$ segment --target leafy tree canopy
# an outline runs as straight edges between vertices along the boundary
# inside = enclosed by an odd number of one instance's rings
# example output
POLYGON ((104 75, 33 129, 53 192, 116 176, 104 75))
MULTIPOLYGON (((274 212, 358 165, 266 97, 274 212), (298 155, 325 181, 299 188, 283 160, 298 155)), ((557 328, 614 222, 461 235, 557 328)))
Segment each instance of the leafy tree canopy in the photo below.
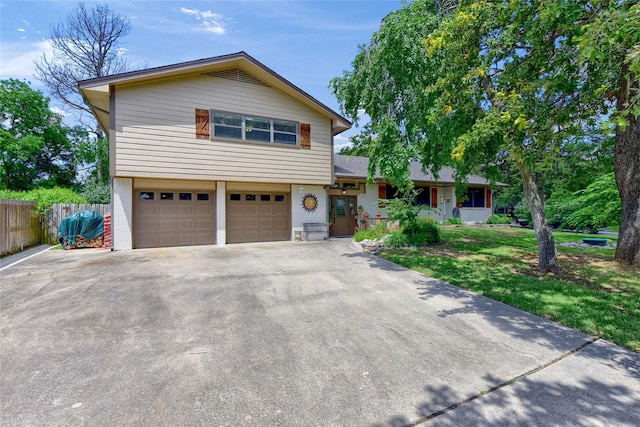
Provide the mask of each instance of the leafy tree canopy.
POLYGON ((39 186, 72 186, 75 179, 75 158, 69 132, 63 125, 60 116, 49 110, 49 99, 44 97, 41 92, 33 90, 26 82, 14 79, 0 80, 0 189, 26 190, 39 186))
POLYGON ((435 174, 444 164, 456 167, 459 182, 469 174, 480 173, 494 180, 505 167, 517 169, 531 213, 539 245, 539 270, 544 271, 559 271, 554 242, 544 211, 545 186, 561 171, 571 172, 571 157, 581 150, 588 154, 590 144, 602 140, 601 119, 608 109, 601 99, 605 89, 599 77, 604 68, 601 64, 586 62, 581 59, 579 43, 583 34, 583 24, 596 21, 600 11, 616 5, 583 0, 535 1, 482 1, 463 1, 450 14, 438 15, 433 2, 413 2, 387 16, 369 44, 361 47, 352 64, 352 69, 330 83, 345 114, 355 121, 361 109, 371 117, 370 138, 371 176, 378 165, 383 176, 400 186, 409 186, 408 177, 409 158, 418 158, 435 174))
POLYGON ((4 190, 0 190, 0 198, 4 199, 23 200, 30 200, 38 202, 36 210, 38 214, 43 214, 50 209, 53 204, 64 203, 75 203, 77 204, 88 203, 86 198, 78 194, 73 189, 65 188, 53 187, 55 188, 39 188, 27 191, 4 190))

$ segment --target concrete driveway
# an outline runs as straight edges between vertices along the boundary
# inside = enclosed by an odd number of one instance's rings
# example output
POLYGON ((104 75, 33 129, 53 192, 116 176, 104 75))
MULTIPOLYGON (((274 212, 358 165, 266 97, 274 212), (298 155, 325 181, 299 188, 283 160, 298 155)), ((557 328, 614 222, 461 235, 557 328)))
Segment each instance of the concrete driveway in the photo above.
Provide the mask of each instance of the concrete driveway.
POLYGON ((640 425, 640 355, 397 266, 373 256, 358 253, 348 240, 336 239, 323 242, 258 244, 109 252, 101 250, 48 251, 1 272, 0 421, 2 425, 102 425, 303 426, 506 425, 640 425))

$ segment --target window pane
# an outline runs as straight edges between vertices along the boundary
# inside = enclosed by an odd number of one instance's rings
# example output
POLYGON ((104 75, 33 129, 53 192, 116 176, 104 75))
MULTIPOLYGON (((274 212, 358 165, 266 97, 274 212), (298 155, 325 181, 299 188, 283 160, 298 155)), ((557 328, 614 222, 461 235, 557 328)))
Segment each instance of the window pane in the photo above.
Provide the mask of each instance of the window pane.
POLYGON ((389 184, 387 184, 386 187, 386 199, 394 199, 398 198, 402 196, 398 191, 396 187, 389 184))
POLYGON ((209 194, 207 193, 198 193, 197 196, 197 200, 202 201, 208 201, 209 199, 209 194))
POLYGON ((170 192, 161 192, 160 195, 160 199, 163 200, 173 200, 173 197, 174 193, 170 192))
POLYGON ((140 199, 143 200, 154 200, 154 192, 141 192, 140 195, 140 199))
POLYGON ((274 131, 281 132, 285 132, 290 133, 297 134, 297 124, 293 122, 274 121, 274 131))
POLYGON ((252 130, 247 129, 246 132, 246 140, 255 141, 266 142, 270 142, 271 136, 270 131, 254 130, 256 129, 252 130))
POLYGON ((254 194, 246 194, 245 196, 245 200, 248 201, 256 201, 256 195, 254 194))
POLYGON ((230 200, 233 201, 240 201, 241 199, 241 194, 230 194, 230 200))
POLYGON ((270 120, 258 119, 251 118, 247 117, 245 122, 245 126, 247 130, 252 129, 260 129, 270 131, 271 127, 270 120))
POLYGON ((297 135, 293 134, 286 134, 275 132, 274 133, 274 142, 278 143, 295 145, 297 142, 297 135))
POLYGON ((275 195, 275 201, 278 202, 284 202, 285 200, 285 196, 283 195, 275 195))
POLYGON ((480 208, 485 206, 484 188, 473 187, 467 189, 466 195, 467 199, 462 204, 463 207, 473 207, 480 208))
POLYGON ((192 200, 192 193, 179 193, 179 200, 183 200, 188 201, 192 200))
POLYGON ((214 135, 218 137, 242 139, 242 132, 241 128, 229 127, 221 125, 214 125, 214 135))
POLYGON ((263 201, 267 201, 267 202, 271 200, 271 196, 268 194, 263 194, 261 195, 260 196, 260 200, 263 201))
POLYGON ((418 188, 418 194, 415 201, 417 205, 430 205, 430 192, 429 188, 418 188))
POLYGON ((340 217, 345 217, 346 215, 346 199, 342 198, 337 198, 336 200, 335 198, 336 206, 336 215, 340 217))
POLYGON ((485 201, 484 192, 484 188, 477 188, 473 195, 473 206, 476 207, 484 207, 485 201))
POLYGON ((218 113, 214 113, 214 124, 220 124, 232 126, 236 126, 240 127, 242 124, 242 116, 236 115, 218 113))

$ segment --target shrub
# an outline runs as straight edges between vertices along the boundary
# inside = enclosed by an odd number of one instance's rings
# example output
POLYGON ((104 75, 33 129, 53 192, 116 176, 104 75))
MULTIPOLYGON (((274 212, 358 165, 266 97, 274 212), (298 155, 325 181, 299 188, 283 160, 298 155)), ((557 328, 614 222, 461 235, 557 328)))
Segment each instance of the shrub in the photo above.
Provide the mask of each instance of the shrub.
POLYGON ((360 230, 354 234, 354 241, 359 242, 365 240, 372 240, 379 239, 384 236, 387 232, 386 223, 382 222, 377 224, 372 228, 360 230))
POLYGON ((505 215, 491 214, 486 221, 486 224, 511 224, 512 220, 510 216, 505 215))
POLYGON ((438 227, 435 222, 432 222, 426 219, 419 219, 414 223, 406 226, 402 229, 402 233, 407 237, 409 245, 424 245, 439 242, 440 240, 440 232, 438 227))
POLYGON ((393 248, 404 247, 411 245, 408 238, 402 231, 398 231, 391 234, 386 242, 386 246, 393 248))
POLYGON ((36 210, 38 214, 44 214, 53 204, 62 203, 71 203, 78 204, 87 203, 87 199, 68 188, 53 187, 55 188, 39 188, 27 191, 0 190, 0 198, 19 200, 32 200, 37 202, 37 206, 36 210))
POLYGON ((451 217, 446 220, 446 224, 451 225, 462 225, 463 223, 462 219, 460 218, 451 217))

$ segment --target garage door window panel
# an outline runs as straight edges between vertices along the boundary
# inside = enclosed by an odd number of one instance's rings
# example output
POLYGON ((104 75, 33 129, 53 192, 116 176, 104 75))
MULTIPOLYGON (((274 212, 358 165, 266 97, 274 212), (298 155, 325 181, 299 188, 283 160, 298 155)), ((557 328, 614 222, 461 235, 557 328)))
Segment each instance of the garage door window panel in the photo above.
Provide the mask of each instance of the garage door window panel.
POLYGON ((179 193, 179 199, 182 201, 191 201, 192 199, 192 193, 179 193))
POLYGON ((160 200, 173 200, 174 196, 174 193, 170 192, 161 192, 160 195, 160 200))
POLYGON ((207 193, 198 193, 197 196, 197 200, 200 201, 209 201, 209 194, 207 193))

